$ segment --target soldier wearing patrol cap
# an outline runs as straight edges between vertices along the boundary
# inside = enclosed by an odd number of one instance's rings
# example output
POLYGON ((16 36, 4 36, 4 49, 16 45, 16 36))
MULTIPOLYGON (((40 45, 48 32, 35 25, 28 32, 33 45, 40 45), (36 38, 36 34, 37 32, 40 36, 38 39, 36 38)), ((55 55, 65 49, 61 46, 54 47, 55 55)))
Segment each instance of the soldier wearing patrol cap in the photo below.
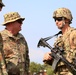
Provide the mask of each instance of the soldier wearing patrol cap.
MULTIPOLYGON (((57 44, 58 46, 63 48, 65 53, 64 56, 72 65, 74 62, 74 60, 76 56, 76 29, 70 26, 71 22, 72 24, 72 19, 73 19, 71 11, 67 8, 61 7, 63 8, 58 8, 58 9, 54 11, 53 16, 54 22, 55 20, 56 25, 58 28, 59 29, 62 31, 62 35, 58 36, 58 37, 55 43, 54 44, 54 48, 57 44)), ((63 62, 59 62, 56 70, 56 75, 73 75, 69 70, 67 67, 63 62)), ((47 52, 49 53, 45 53, 44 56, 43 60, 46 60, 45 63, 49 63, 47 62, 49 59, 50 63, 53 58, 48 54, 51 54, 51 52, 47 52)))
POLYGON ((4 6, 5 6, 3 2, 1 1, 3 0, 0 0, 0 12, 4 6))

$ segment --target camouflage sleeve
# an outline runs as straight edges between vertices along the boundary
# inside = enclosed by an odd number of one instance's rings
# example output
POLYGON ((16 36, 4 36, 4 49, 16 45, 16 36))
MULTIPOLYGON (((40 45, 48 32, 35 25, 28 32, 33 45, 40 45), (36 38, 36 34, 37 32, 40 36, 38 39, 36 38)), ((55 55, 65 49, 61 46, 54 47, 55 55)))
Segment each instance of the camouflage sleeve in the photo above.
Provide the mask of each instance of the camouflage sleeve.
POLYGON ((57 37, 55 41, 53 46, 55 47, 57 45, 60 47, 64 46, 63 45, 62 36, 58 36, 60 37, 57 37))
POLYGON ((0 75, 8 75, 7 71, 4 60, 0 51, 0 75))
POLYGON ((70 35, 71 40, 72 44, 76 47, 76 30, 72 31, 72 33, 70 35))
POLYGON ((3 44, 1 34, 0 35, 0 75, 8 75, 7 70, 5 64, 5 60, 3 54, 2 47, 3 49, 3 44))
POLYGON ((76 30, 72 31, 72 33, 70 35, 70 40, 71 48, 70 52, 72 53, 68 53, 70 60, 71 59, 76 59, 76 30), (70 54, 71 55, 69 55, 69 54, 70 54))
POLYGON ((28 46, 26 40, 25 41, 25 52, 26 50, 25 57, 25 70, 28 74, 29 68, 30 61, 29 56, 29 51, 28 46))

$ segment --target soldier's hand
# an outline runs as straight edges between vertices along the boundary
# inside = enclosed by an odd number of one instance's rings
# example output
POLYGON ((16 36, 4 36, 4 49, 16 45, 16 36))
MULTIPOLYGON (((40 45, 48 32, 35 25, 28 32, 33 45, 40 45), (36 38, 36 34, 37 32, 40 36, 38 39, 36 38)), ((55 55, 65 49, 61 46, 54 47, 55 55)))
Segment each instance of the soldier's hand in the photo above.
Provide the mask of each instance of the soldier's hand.
POLYGON ((51 60, 53 58, 50 56, 51 52, 48 52, 44 54, 43 61, 51 60))

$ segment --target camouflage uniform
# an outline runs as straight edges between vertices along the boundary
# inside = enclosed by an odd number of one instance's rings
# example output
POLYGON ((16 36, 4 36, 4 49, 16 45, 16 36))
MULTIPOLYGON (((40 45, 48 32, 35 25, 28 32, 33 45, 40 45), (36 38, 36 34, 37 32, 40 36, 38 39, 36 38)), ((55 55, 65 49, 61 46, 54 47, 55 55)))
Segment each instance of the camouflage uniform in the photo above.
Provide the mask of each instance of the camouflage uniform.
POLYGON ((14 35, 10 34, 10 32, 5 29, 6 30, 1 31, 1 33, 3 40, 3 46, 4 56, 5 60, 4 60, 7 65, 6 64, 7 68, 7 72, 9 69, 11 71, 12 70, 14 74, 14 72, 17 71, 12 69, 17 67, 18 67, 20 71, 20 75, 24 75, 25 71, 27 73, 29 65, 29 60, 28 51, 28 47, 26 42, 24 38, 21 34, 16 35, 18 36, 12 36, 14 35))
POLYGON ((8 75, 5 63, 3 53, 3 42, 1 34, 0 35, 0 75, 8 75))
MULTIPOLYGON (((72 28, 70 28, 70 30, 66 33, 59 37, 54 45, 58 43, 58 46, 63 48, 65 53, 64 56, 69 62, 73 64, 73 60, 76 56, 76 29, 72 28)), ((63 64, 65 63, 61 62, 58 64, 57 73, 56 75, 72 75, 68 69, 67 69, 66 65, 63 64)))
MULTIPOLYGON (((73 64, 74 62, 74 60, 76 56, 76 29, 71 27, 70 26, 69 30, 57 38, 56 42, 54 43, 54 47, 57 45, 62 48, 64 49, 64 54, 63 55, 69 62, 73 64)), ((70 21, 67 23, 71 24, 73 22, 71 22, 73 18, 71 13, 69 9, 65 8, 61 8, 57 9, 55 12, 54 10, 53 17, 54 19, 60 17, 68 19, 70 21)), ((56 75, 73 75, 68 69, 66 65, 61 61, 60 61, 57 66, 56 73, 56 75)), ((49 64, 50 61, 45 62, 49 64)))
MULTIPOLYGON (((70 27, 69 31, 68 31, 58 38, 54 45, 54 47, 57 43, 58 45, 58 46, 63 48, 65 51, 63 52, 65 52, 64 56, 69 62, 73 64, 73 60, 76 56, 76 29, 75 29, 71 27, 70 27)), ((66 18, 70 20, 70 23, 68 24, 70 24, 73 18, 71 13, 69 9, 65 8, 60 8, 56 10, 53 15, 53 18, 58 17, 62 17, 66 18)), ((58 65, 57 71, 56 75, 74 75, 67 69, 66 64, 65 66, 63 62, 60 62, 58 65)))
MULTIPOLYGON (((4 30, 0 32, 2 37, 3 38, 0 37, 1 38, 0 41, 1 42, 0 45, 1 50, 0 55, 0 66, 1 64, 0 68, 1 66, 0 70, 0 72, 1 70, 0 75, 28 75, 29 67, 29 57, 28 52, 29 54, 28 46, 26 41, 22 34, 19 33, 15 36, 11 34, 13 33, 11 33, 6 29, 4 29, 4 30)), ((24 18, 21 18, 20 15, 16 12, 12 12, 5 15, 5 23, 4 21, 3 25, 7 25, 5 24, 11 22, 18 20, 19 19, 24 20, 24 18)))

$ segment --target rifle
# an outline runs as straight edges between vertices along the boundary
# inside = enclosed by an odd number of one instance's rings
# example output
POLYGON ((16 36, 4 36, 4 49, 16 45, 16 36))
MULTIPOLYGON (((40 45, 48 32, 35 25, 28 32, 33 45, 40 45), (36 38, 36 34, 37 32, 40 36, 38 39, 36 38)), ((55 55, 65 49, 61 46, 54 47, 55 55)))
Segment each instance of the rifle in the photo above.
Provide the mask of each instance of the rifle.
POLYGON ((50 43, 45 42, 55 36, 57 36, 59 34, 61 34, 61 30, 59 33, 54 35, 54 36, 50 37, 52 36, 45 38, 41 38, 39 41, 37 46, 40 47, 40 46, 47 47, 51 50, 51 56, 52 56, 54 60, 53 59, 52 67, 55 73, 56 71, 56 69, 59 62, 61 61, 66 65, 70 72, 74 75, 76 75, 76 61, 74 65, 72 64, 63 56, 64 50, 57 45, 55 45, 57 46, 53 48, 48 44, 50 43))

